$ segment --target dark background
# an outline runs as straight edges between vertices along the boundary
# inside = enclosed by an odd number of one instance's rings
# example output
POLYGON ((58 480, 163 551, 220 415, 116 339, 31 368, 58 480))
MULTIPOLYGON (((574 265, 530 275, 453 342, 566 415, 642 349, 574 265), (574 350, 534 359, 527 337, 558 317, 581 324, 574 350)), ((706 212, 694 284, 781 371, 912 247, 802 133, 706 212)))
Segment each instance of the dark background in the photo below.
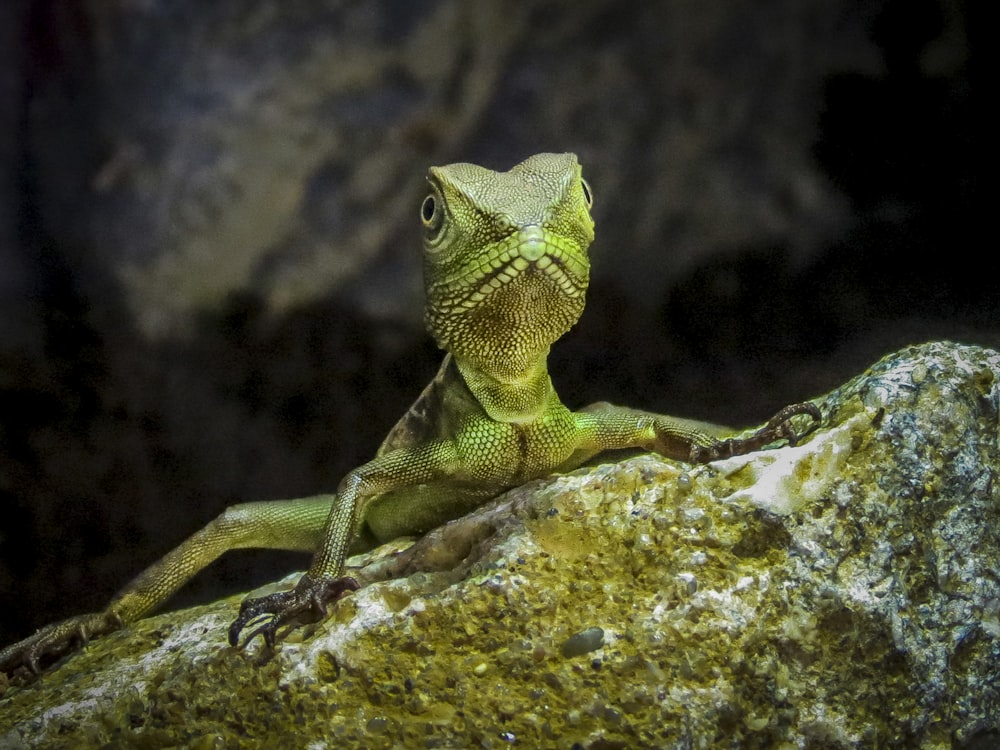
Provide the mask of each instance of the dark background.
MULTIPOLYGON (((253 3, 150 2, 140 11, 126 3, 26 0, 0 8, 0 572, 0 644, 49 621, 102 606, 128 579, 231 503, 332 491, 344 472, 367 459, 435 370, 440 356, 421 329, 417 214, 426 166, 465 159, 503 170, 538 150, 577 150, 597 197, 593 282, 584 319, 553 351, 550 368, 563 399, 573 407, 601 399, 737 425, 763 420, 783 404, 822 394, 896 348, 940 337, 998 347, 996 272, 982 217, 981 46, 972 8, 948 0, 650 3, 642 11, 614 2, 496 4, 487 2, 253 3)), ((187 588, 178 605, 246 588, 307 563, 303 556, 245 552, 229 555, 187 588)))

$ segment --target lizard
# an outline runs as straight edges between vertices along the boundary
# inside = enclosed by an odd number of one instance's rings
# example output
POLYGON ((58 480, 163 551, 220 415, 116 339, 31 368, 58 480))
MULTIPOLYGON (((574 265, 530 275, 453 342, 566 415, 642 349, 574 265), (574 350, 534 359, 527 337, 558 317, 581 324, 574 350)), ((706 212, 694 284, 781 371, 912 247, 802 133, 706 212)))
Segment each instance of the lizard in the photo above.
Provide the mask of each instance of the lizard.
POLYGON ((38 673, 42 659, 48 661, 92 637, 118 630, 155 610, 196 573, 229 549, 253 547, 313 551, 312 563, 293 589, 245 599, 227 634, 231 646, 245 645, 259 634, 272 649, 279 634, 326 617, 329 605, 359 586, 344 570, 347 555, 405 535, 418 535, 462 515, 511 488, 545 475, 573 470, 608 450, 641 449, 695 464, 747 453, 784 441, 794 444, 822 421, 818 407, 808 402, 789 405, 748 436, 716 425, 600 403, 572 412, 557 396, 546 365, 550 346, 572 327, 583 312, 590 273, 589 248, 594 238, 593 196, 575 154, 536 154, 503 173, 465 162, 430 168, 418 219, 422 227, 426 326, 445 354, 438 373, 384 440, 373 459, 345 475, 334 494, 233 505, 127 584, 102 611, 57 622, 0 651, 0 670, 11 672, 22 666, 38 673), (800 414, 812 418, 809 429, 796 433, 794 421, 800 414))

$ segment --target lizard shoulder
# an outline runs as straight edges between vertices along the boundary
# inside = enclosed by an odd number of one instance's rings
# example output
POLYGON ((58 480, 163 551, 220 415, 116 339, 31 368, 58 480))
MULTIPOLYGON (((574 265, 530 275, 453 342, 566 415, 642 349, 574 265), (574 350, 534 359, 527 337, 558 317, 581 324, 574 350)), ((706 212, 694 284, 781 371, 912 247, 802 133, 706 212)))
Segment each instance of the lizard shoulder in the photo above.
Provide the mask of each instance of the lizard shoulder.
POLYGON ((396 423, 384 439, 378 451, 378 455, 402 448, 410 448, 434 440, 454 436, 462 420, 469 415, 482 412, 482 406, 469 390, 455 363, 451 354, 446 354, 438 371, 407 411, 396 423))

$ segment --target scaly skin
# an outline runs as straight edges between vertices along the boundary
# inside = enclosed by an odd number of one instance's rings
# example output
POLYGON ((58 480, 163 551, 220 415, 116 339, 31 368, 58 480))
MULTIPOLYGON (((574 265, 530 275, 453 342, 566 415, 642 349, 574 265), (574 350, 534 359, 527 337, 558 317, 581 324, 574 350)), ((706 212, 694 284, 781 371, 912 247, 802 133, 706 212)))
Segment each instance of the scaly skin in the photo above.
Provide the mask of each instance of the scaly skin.
POLYGON ((436 377, 389 434, 374 459, 347 474, 334 495, 234 506, 130 582, 104 612, 72 618, 45 628, 0 652, 0 669, 11 671, 22 664, 37 672, 39 664, 87 639, 141 618, 169 598, 188 579, 228 549, 254 547, 316 550, 310 567, 293 590, 245 600, 228 636, 234 646, 249 626, 244 643, 259 634, 273 647, 278 629, 325 617, 327 605, 358 585, 343 575, 347 553, 407 534, 418 534, 463 514, 509 488, 550 473, 570 470, 604 451, 636 447, 694 463, 755 451, 776 440, 798 440, 790 420, 800 414, 819 422, 819 411, 810 403, 788 406, 750 437, 724 439, 726 428, 599 403, 574 413, 562 404, 553 387, 545 363, 551 344, 572 327, 582 313, 589 276, 588 248, 594 238, 590 192, 574 154, 539 154, 502 174, 467 163, 429 169, 428 193, 419 213, 423 225, 427 326, 447 354, 436 377))

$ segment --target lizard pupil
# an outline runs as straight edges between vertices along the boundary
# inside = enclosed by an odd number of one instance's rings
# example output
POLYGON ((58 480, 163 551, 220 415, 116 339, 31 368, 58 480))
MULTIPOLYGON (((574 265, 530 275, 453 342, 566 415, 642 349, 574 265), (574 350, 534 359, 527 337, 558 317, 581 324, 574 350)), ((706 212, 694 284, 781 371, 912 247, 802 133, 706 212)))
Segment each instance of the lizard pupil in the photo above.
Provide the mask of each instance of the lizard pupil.
POLYGON ((593 197, 591 189, 589 185, 585 180, 581 179, 581 185, 584 197, 585 202, 588 209, 592 207, 593 203, 593 197))

